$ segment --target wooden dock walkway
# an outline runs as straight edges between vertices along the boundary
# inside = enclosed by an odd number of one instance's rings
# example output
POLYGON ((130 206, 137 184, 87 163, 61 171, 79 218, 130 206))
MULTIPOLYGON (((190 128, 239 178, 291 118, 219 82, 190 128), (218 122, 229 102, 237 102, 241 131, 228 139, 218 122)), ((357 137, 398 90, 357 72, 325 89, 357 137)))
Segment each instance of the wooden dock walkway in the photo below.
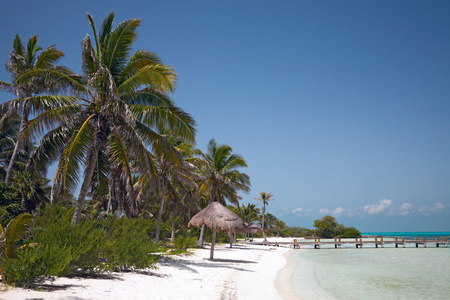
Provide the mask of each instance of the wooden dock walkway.
POLYGON ((424 236, 421 240, 417 237, 413 240, 403 238, 399 239, 396 237, 387 239, 383 237, 374 237, 373 239, 365 238, 346 239, 342 240, 341 238, 334 238, 334 240, 317 238, 313 239, 295 239, 291 242, 286 241, 282 242, 265 241, 259 242, 246 242, 244 243, 259 245, 292 247, 295 249, 299 249, 303 246, 313 246, 315 250, 320 248, 325 245, 334 245, 334 248, 340 248, 344 245, 354 246, 357 248, 363 248, 364 245, 375 245, 375 249, 379 247, 383 248, 387 245, 395 245, 395 249, 401 246, 404 248, 408 245, 415 245, 417 249, 421 244, 424 249, 429 245, 437 247, 443 246, 447 248, 449 242, 447 237, 440 239, 437 237, 433 240, 429 239, 427 240, 424 236))

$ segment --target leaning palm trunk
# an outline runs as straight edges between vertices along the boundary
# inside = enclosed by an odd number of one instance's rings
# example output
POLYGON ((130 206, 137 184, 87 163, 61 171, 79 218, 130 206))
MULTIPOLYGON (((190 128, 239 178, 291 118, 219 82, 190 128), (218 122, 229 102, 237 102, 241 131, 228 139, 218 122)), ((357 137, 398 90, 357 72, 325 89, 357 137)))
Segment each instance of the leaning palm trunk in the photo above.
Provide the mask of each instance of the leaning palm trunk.
POLYGON ((201 228, 200 236, 198 241, 197 242, 197 247, 203 248, 204 239, 204 235, 205 225, 202 225, 201 228))
POLYGON ((77 202, 74 214, 72 221, 73 225, 77 225, 79 221, 83 207, 86 195, 87 195, 95 168, 96 164, 95 164, 98 156, 99 150, 100 149, 96 147, 90 157, 88 162, 86 171, 85 172, 85 176, 80 192, 77 202))
POLYGON ((9 163, 5 178, 5 185, 9 185, 13 167, 20 147, 22 143, 22 141, 21 137, 27 125, 28 121, 27 111, 24 111, 23 114, 19 131, 18 135, 12 155, 9 163))

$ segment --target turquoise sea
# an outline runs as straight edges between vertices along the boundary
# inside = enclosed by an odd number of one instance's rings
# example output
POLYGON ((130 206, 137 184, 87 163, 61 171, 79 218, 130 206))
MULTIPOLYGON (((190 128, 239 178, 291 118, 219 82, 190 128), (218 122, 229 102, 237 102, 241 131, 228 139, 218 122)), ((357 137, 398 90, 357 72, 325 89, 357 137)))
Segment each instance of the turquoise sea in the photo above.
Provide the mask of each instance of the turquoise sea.
POLYGON ((450 237, 450 232, 443 231, 441 232, 362 232, 361 234, 364 236, 374 236, 395 237, 417 237, 421 238, 424 237, 428 238, 443 237, 450 237))
MULTIPOLYGON (((288 263, 291 268, 289 277, 291 281, 289 285, 299 299, 450 299, 450 249, 442 246, 436 248, 434 244, 429 244, 426 249, 422 246, 409 245, 405 248, 388 245, 383 248, 375 248, 375 244, 365 243, 363 249, 348 245, 342 245, 342 249, 336 249, 331 245, 316 250, 310 246, 287 253, 288 263)), ((414 233, 384 233, 365 233, 363 234, 389 237, 406 237, 412 239, 417 236, 433 240, 437 237, 450 236, 450 232, 444 232, 432 233, 428 232, 414 233)))

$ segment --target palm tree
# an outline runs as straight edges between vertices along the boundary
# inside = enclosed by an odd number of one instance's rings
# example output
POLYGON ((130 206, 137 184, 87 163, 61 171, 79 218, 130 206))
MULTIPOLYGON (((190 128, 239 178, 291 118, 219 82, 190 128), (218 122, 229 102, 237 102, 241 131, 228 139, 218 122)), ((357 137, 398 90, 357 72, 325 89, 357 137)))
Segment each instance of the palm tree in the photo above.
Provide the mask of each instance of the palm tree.
POLYGON ((258 219, 259 210, 260 209, 256 208, 256 204, 252 204, 248 203, 246 207, 243 203, 241 206, 240 212, 238 213, 243 221, 249 223, 258 219))
MULTIPOLYGON (((245 223, 250 223, 256 220, 258 220, 259 210, 260 212, 259 208, 256 208, 256 206, 257 205, 248 203, 246 207, 243 203, 241 206, 238 212, 237 213, 245 223)), ((249 234, 247 231, 246 235, 246 239, 249 234)))
POLYGON ((33 213, 36 209, 37 205, 43 202, 47 202, 49 198, 50 192, 50 187, 48 186, 49 180, 38 175, 33 176, 33 174, 26 172, 19 172, 13 179, 15 190, 16 188, 16 193, 21 199, 21 203, 23 211, 29 213, 33 213))
POLYGON ((272 193, 260 192, 260 198, 253 198, 259 201, 263 202, 262 213, 262 225, 264 240, 265 241, 266 239, 264 223, 265 219, 265 209, 267 204, 268 206, 268 201, 275 200, 271 197, 273 197, 272 193))
MULTIPOLYGON (((153 152, 176 156, 163 136, 158 133, 168 128, 186 141, 193 142, 195 137, 195 122, 190 115, 176 107, 167 94, 174 90, 177 75, 173 69, 163 64, 157 55, 147 50, 140 50, 131 55, 131 48, 137 36, 137 30, 140 24, 140 19, 126 20, 113 29, 114 13, 110 13, 104 20, 100 30, 96 29, 91 15, 86 15, 93 32, 94 43, 88 34, 82 42, 82 59, 83 79, 87 87, 89 98, 83 100, 83 110, 77 113, 71 121, 58 128, 45 139, 43 146, 51 146, 51 141, 55 139, 58 146, 64 145, 52 188, 52 199, 69 191, 73 191, 77 185, 80 163, 85 164, 84 177, 73 218, 73 224, 78 223, 87 193, 92 186, 92 182, 104 182, 112 173, 120 186, 130 211, 129 216, 137 216, 137 204, 133 186, 133 165, 140 165, 148 170, 155 169, 148 155, 147 147, 152 147, 153 152)), ((55 147, 52 153, 62 148, 55 147)))
POLYGON ((277 219, 274 225, 274 228, 277 234, 277 238, 278 237, 281 235, 281 231, 286 228, 286 226, 285 222, 281 221, 282 220, 277 219))
POLYGON ((79 89, 78 83, 73 73, 65 67, 54 65, 65 54, 53 46, 43 49, 37 45, 37 36, 35 35, 28 40, 27 47, 24 47, 20 38, 16 35, 13 42, 13 48, 10 54, 6 67, 7 71, 11 74, 12 84, 0 80, 0 90, 14 93, 17 98, 1 104, 2 110, 7 112, 3 115, 1 123, 3 123, 3 119, 9 118, 13 115, 17 115, 21 116, 20 126, 13 151, 11 155, 5 177, 5 183, 10 184, 13 167, 20 149, 22 148, 29 153, 29 136, 31 134, 26 132, 29 125, 29 120, 30 114, 36 114, 42 118, 42 114, 55 116, 62 113, 67 105, 73 104, 76 100, 76 98, 57 95, 68 88, 79 89), (54 95, 43 95, 49 93, 54 95), (40 54, 37 53, 42 50, 40 54))
MULTIPOLYGON (((249 192, 250 188, 250 178, 246 173, 241 173, 238 169, 248 166, 245 160, 241 155, 236 154, 232 154, 232 148, 228 145, 218 145, 214 139, 211 139, 208 144, 206 154, 198 150, 199 157, 193 158, 189 160, 199 167, 205 179, 200 185, 199 194, 206 194, 210 196, 209 203, 216 201, 225 205, 227 200, 235 205, 239 205, 238 201, 240 197, 237 193, 237 191, 249 192)), ((203 244, 203 240, 204 226, 202 226, 199 242, 199 246, 203 244)))
POLYGON ((165 134, 168 145, 172 146, 177 158, 174 160, 165 153, 157 155, 148 154, 155 167, 155 175, 149 174, 145 174, 139 179, 140 192, 140 198, 144 197, 153 191, 154 196, 159 198, 159 202, 157 218, 157 224, 155 238, 155 242, 159 242, 162 217, 166 202, 169 204, 169 210, 173 221, 179 206, 192 206, 196 202, 197 198, 196 196, 198 188, 196 181, 200 180, 201 178, 196 167, 185 160, 190 157, 189 154, 193 152, 191 144, 187 143, 172 133, 165 134))

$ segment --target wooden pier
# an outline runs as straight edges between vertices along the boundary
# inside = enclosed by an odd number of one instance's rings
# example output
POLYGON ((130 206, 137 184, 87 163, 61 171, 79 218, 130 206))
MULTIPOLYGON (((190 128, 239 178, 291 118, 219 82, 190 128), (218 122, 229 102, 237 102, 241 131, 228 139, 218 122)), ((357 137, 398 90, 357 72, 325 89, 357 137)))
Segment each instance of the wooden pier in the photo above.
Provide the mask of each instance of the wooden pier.
POLYGON ((399 239, 396 237, 392 238, 378 237, 374 237, 373 239, 367 238, 344 239, 338 238, 334 238, 334 240, 318 238, 310 239, 303 239, 299 240, 295 239, 291 242, 283 241, 285 242, 273 242, 269 241, 255 242, 245 242, 251 244, 273 246, 279 246, 292 247, 295 249, 299 249, 303 246, 312 246, 316 249, 320 249, 323 246, 330 246, 334 245, 335 249, 340 249, 343 245, 354 246, 357 248, 363 248, 364 245, 375 245, 375 249, 379 247, 383 248, 388 245, 394 245, 396 249, 400 246, 405 249, 407 245, 414 245, 418 249, 420 244, 424 249, 429 245, 437 247, 443 246, 448 248, 448 237, 439 238, 437 237, 433 240, 427 240, 424 236, 421 240, 417 237, 413 240, 403 238, 399 239))

